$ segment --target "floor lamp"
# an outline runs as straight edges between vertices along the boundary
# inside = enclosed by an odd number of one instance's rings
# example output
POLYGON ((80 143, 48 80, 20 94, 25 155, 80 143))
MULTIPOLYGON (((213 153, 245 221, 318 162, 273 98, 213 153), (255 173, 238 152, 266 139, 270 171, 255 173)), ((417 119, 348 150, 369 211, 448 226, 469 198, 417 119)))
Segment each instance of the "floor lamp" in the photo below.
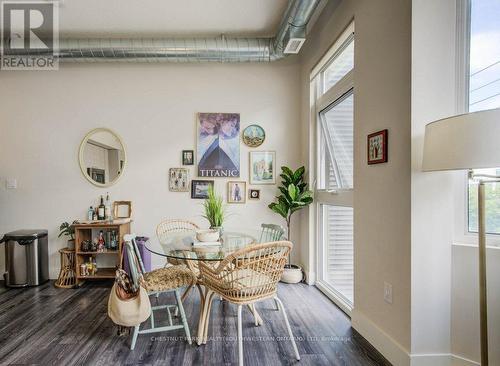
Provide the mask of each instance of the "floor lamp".
POLYGON ((479 247, 479 283, 481 362, 482 366, 488 366, 488 339, 487 316, 486 250, 485 203, 485 184, 489 182, 500 182, 500 176, 474 174, 472 169, 491 168, 500 167, 500 109, 493 109, 484 111, 465 114, 436 121, 428 124, 425 129, 424 151, 423 158, 423 171, 462 170, 469 170, 469 179, 478 182, 478 225, 479 247))

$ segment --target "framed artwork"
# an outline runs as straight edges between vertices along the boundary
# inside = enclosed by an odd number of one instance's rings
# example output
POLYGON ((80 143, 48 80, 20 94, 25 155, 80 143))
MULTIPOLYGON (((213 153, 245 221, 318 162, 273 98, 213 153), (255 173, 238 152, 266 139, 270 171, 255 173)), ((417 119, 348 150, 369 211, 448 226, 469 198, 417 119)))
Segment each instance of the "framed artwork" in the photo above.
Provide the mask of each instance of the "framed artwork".
POLYGON ((367 140, 367 157, 369 165, 373 164, 384 163, 388 161, 388 130, 386 129, 368 135, 367 140))
POLYGON ((251 151, 250 154, 250 184, 276 184, 275 167, 276 153, 273 151, 251 151))
POLYGON ((253 124, 254 125, 250 125, 244 129, 242 137, 245 144, 246 145, 250 147, 256 147, 261 146, 265 139, 265 132, 263 128, 261 126, 253 124))
POLYGON ((183 150, 182 153, 182 164, 187 166, 188 165, 194 165, 194 151, 192 150, 183 150))
POLYGON ((116 219, 130 218, 132 214, 132 202, 130 201, 114 201, 113 204, 113 217, 116 219))
POLYGON ((188 170, 184 168, 169 168, 169 190, 173 192, 185 192, 189 191, 189 187, 188 170))
POLYGON ((214 180, 192 180, 191 185, 191 198, 194 199, 207 199, 208 197, 208 191, 210 184, 213 188, 214 184, 214 180))
POLYGON ((227 199, 228 203, 245 203, 246 201, 246 182, 242 181, 229 181, 228 184, 228 194, 227 199))
POLYGON ((240 128, 240 115, 237 113, 199 113, 197 123, 197 151, 198 173, 198 177, 240 177, 240 142, 239 138, 240 128))
POLYGON ((260 189, 249 189, 249 199, 255 200, 259 200, 260 198, 260 189))

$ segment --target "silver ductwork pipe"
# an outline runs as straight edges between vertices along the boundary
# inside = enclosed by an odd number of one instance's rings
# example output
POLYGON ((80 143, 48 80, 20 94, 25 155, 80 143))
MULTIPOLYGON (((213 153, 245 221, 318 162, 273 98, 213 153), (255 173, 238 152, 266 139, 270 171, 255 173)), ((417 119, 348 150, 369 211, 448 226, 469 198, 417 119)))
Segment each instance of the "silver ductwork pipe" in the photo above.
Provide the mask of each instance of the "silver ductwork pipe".
MULTIPOLYGON (((286 56, 284 52, 286 37, 297 33, 297 29, 305 35, 305 28, 321 0, 290 0, 281 22, 276 36, 271 38, 239 38, 220 36, 221 37, 189 38, 131 38, 127 39, 115 38, 59 39, 59 49, 56 54, 60 61, 69 62, 100 62, 104 61, 149 62, 268 62, 280 59, 286 56)), ((33 56, 41 54, 29 53, 33 56)))

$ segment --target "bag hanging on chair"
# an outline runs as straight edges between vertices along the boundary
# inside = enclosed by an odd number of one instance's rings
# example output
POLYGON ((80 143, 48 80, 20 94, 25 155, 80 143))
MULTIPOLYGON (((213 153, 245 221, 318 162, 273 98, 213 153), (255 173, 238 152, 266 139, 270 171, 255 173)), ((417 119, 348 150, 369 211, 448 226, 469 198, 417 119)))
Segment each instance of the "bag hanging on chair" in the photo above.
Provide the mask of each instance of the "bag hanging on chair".
MULTIPOLYGON (((116 272, 115 282, 112 287, 108 302, 108 315, 115 324, 123 326, 135 326, 139 325, 150 317, 151 313, 151 304, 147 292, 143 286, 139 285, 137 290, 132 283, 127 273, 119 268, 116 272)), ((120 261, 122 263, 123 256, 123 251, 120 261)))

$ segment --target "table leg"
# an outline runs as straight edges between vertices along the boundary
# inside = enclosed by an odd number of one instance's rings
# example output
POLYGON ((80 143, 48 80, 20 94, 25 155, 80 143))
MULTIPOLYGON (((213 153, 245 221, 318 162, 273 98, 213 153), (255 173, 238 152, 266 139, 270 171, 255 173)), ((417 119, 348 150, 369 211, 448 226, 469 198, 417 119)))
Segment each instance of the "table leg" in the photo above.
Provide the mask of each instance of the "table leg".
POLYGON ((200 286, 198 286, 200 293, 200 311, 197 334, 197 344, 200 345, 203 343, 205 323, 206 313, 207 315, 208 300, 210 296, 211 291, 207 288, 205 286, 205 290, 204 293, 200 286))
POLYGON ((247 306, 253 315, 255 319, 255 326, 259 326, 263 324, 263 320, 262 319, 257 311, 255 304, 248 304, 247 306))
POLYGON ((205 301, 208 301, 208 305, 207 305, 204 323, 203 340, 203 344, 207 344, 208 334, 209 320, 210 316, 212 303, 215 293, 211 291, 210 295, 207 297, 205 301))

